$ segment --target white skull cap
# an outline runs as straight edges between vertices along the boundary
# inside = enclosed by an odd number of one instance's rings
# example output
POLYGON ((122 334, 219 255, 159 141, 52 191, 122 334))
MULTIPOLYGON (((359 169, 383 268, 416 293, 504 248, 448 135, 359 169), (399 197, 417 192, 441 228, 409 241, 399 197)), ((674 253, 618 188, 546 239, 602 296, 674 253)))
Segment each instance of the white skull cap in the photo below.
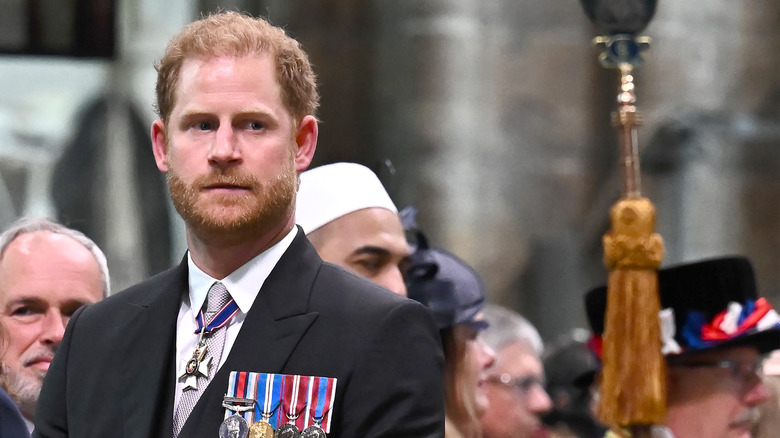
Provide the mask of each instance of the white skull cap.
POLYGON ((397 209, 375 173, 365 166, 355 163, 340 162, 317 167, 300 174, 300 183, 296 203, 296 223, 300 225, 307 234, 340 217, 352 212, 367 208, 376 207, 383 208, 398 213, 397 209))

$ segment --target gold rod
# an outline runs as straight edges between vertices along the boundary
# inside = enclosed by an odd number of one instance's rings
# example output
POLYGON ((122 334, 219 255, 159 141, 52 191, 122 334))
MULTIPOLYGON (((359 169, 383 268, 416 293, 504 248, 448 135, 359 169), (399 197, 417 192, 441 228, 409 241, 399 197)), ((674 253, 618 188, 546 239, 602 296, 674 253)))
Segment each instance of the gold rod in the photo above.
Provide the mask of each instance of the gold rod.
POLYGON ((640 176, 637 132, 636 127, 641 124, 640 116, 635 106, 636 100, 635 87, 632 73, 633 65, 624 62, 619 67, 621 77, 618 98, 618 109, 613 115, 613 122, 618 129, 620 148, 620 155, 623 180, 623 196, 631 198, 637 198, 641 196, 641 181, 640 176))

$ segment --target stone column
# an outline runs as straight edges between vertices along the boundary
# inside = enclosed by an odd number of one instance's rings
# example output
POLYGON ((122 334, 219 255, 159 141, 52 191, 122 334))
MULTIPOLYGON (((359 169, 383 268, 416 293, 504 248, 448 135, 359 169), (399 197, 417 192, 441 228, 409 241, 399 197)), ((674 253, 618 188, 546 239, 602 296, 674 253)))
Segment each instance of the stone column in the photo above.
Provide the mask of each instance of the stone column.
POLYGON ((511 145, 503 141, 498 108, 491 93, 494 71, 491 65, 491 32, 484 2, 476 0, 444 1, 372 1, 372 16, 375 28, 374 87, 373 91, 377 149, 396 165, 398 182, 394 196, 399 205, 413 205, 419 209, 418 220, 433 242, 452 251, 474 265, 483 275, 491 290, 508 279, 499 279, 499 272, 513 272, 521 267, 526 258, 526 245, 513 212, 513 183, 511 145))
MULTIPOLYGON (((104 223, 106 240, 105 249, 112 275, 112 290, 118 290, 152 275, 150 261, 146 258, 148 245, 160 246, 148 241, 156 238, 143 223, 141 215, 141 203, 152 199, 149 193, 143 193, 144 181, 140 181, 135 159, 148 160, 148 166, 154 166, 150 139, 148 150, 136 150, 132 143, 134 138, 130 131, 132 118, 129 112, 139 109, 148 129, 155 116, 153 109, 156 74, 153 65, 162 55, 168 39, 196 17, 194 1, 158 2, 142 0, 137 2, 118 2, 118 59, 110 65, 105 132, 105 146, 102 150, 102 184, 95 194, 95 205, 105 213, 104 223), (136 157, 139 153, 145 156, 136 157)), ((171 264, 178 263, 186 247, 183 223, 170 204, 169 209, 171 223, 158 223, 156 227, 170 227, 172 244, 170 248, 162 248, 169 250, 171 264)))
POLYGON ((473 264, 485 279, 492 301, 520 310, 551 337, 583 321, 580 296, 583 287, 576 258, 581 244, 572 238, 581 220, 580 196, 588 191, 582 182, 588 118, 581 115, 592 113, 590 81, 596 54, 590 50, 587 20, 564 7, 541 1, 374 1, 371 12, 375 24, 374 111, 376 115, 376 146, 397 165, 399 184, 394 195, 399 204, 414 204, 420 211, 418 220, 434 242, 449 249, 473 264), (532 251, 546 262, 529 263, 532 251))

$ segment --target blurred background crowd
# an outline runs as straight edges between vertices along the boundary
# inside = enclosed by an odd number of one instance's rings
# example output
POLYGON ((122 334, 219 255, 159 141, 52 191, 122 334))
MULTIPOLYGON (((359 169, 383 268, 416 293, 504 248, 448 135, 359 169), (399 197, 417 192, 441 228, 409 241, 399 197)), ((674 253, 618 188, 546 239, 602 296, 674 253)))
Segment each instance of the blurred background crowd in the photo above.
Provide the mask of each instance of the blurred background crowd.
MULTIPOLYGON (((608 228, 608 209, 619 196, 617 140, 609 119, 617 90, 617 74, 600 66, 590 40, 597 35, 577 1, 509 0, 422 1, 418 0, 170 0, 93 0, 62 1, 0 0, 0 219, 0 229, 24 215, 50 216, 90 236, 106 253, 115 291, 169 267, 185 252, 183 225, 169 204, 165 184, 152 159, 148 128, 153 118, 154 63, 161 55, 165 41, 185 24, 207 12, 232 8, 268 18, 304 44, 315 67, 322 96, 320 138, 314 166, 339 161, 360 162, 375 171, 399 208, 413 204, 418 210, 417 221, 433 241, 457 254, 482 275, 488 301, 519 312, 537 328, 548 349, 548 364, 571 363, 554 358, 567 354, 587 372, 592 358, 577 353, 586 337, 582 295, 590 286, 605 282, 601 238, 608 228)), ((753 261, 761 294, 780 306, 780 74, 780 3, 725 0, 661 1, 646 34, 654 40, 636 74, 638 105, 645 122, 639 132, 644 193, 657 205, 658 229, 666 244, 664 264, 730 253, 747 255, 753 261)), ((568 376, 581 370, 547 370, 551 404, 585 401, 587 387, 556 386, 558 372, 568 376)))

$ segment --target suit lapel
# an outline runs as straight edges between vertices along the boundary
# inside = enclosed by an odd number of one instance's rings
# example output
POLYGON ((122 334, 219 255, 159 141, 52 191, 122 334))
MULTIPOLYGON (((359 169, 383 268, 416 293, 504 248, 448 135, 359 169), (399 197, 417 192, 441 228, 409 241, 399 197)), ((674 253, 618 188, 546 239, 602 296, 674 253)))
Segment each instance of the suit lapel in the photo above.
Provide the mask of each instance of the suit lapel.
POLYGON ((322 262, 313 247, 299 229, 297 236, 266 280, 248 314, 225 362, 202 395, 179 436, 197 436, 198 431, 205 436, 216 436, 224 415, 221 403, 228 386, 230 371, 242 371, 280 373, 298 342, 317 317, 317 313, 307 313, 307 304, 313 283, 322 262))
POLYGON ((128 329, 126 338, 129 344, 123 362, 124 388, 128 388, 128 394, 120 395, 124 405, 124 436, 141 438, 152 436, 164 438, 172 436, 173 396, 175 380, 174 358, 177 315, 180 307, 182 294, 186 293, 188 286, 186 257, 182 264, 168 273, 162 275, 155 287, 151 287, 146 299, 130 305, 128 312, 135 312, 134 324, 128 329))

